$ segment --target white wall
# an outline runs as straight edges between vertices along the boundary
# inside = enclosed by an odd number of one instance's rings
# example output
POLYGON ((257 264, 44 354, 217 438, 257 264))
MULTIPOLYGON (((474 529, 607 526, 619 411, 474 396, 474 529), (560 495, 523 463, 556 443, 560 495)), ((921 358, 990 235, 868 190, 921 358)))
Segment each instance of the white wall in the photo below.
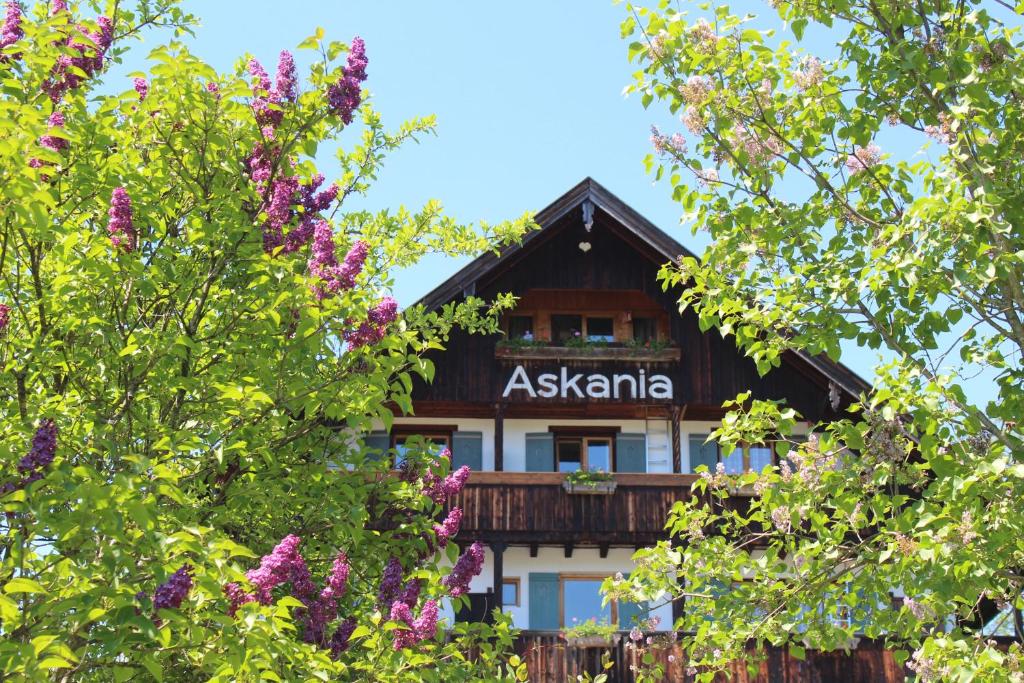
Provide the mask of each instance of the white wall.
MULTIPOLYGON (((565 558, 563 548, 539 547, 537 558, 530 557, 528 548, 512 547, 505 551, 503 559, 503 573, 505 578, 520 578, 520 605, 506 607, 505 611, 511 615, 515 626, 522 629, 529 629, 529 572, 569 573, 593 573, 611 576, 618 572, 628 574, 633 570, 634 564, 631 558, 633 551, 629 549, 611 548, 606 558, 601 558, 597 548, 575 549, 571 558, 565 558)), ((471 582, 471 592, 486 592, 493 587, 493 556, 489 548, 485 554, 485 563, 483 572, 471 582)), ((651 616, 657 616, 661 619, 659 630, 671 630, 672 614, 671 604, 662 604, 651 610, 651 616)))
POLYGON ((503 454, 505 471, 525 471, 525 438, 527 433, 541 433, 548 432, 551 426, 618 426, 623 433, 643 433, 648 435, 647 446, 648 472, 671 473, 671 459, 670 426, 667 419, 634 420, 577 420, 555 419, 551 420, 537 419, 505 419, 503 427, 503 454))

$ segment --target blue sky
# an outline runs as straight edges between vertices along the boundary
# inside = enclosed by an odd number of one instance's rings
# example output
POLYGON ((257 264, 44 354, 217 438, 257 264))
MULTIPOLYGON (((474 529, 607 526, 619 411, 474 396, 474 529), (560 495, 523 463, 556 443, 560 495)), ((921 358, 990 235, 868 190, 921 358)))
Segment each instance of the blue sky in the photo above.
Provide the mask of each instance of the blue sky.
MULTIPOLYGON (((362 205, 369 209, 415 207, 432 198, 441 199, 450 215, 462 221, 497 221, 540 209, 588 175, 699 254, 706 242, 680 225, 681 207, 671 201, 667 183, 654 184, 643 168, 652 123, 670 132, 681 127, 666 111, 644 111, 638 98, 621 95, 633 72, 618 28, 627 10, 609 0, 521 0, 517 2, 371 2, 294 0, 288 3, 265 0, 185 0, 184 7, 202 19, 191 49, 219 70, 229 70, 240 56, 251 51, 272 71, 280 49, 291 49, 321 26, 329 39, 348 40, 358 34, 366 41, 369 60, 367 87, 386 124, 393 127, 408 117, 433 113, 438 117, 438 135, 404 148, 389 159, 380 178, 362 205)), ((467 260, 431 258, 397 276, 395 296, 407 306, 460 268, 467 260)), ((756 29, 782 28, 781 21, 764 2, 746 0, 732 3, 733 11, 757 13, 756 29)), ((876 353, 847 347, 842 360, 868 379, 877 360, 876 353)), ((800 47, 825 58, 837 53, 830 35, 809 31, 800 47)), ((332 154, 324 154, 320 165, 330 177, 332 154)), ((990 397, 992 388, 975 386, 973 394, 990 397)), ((902 146, 908 155, 915 152, 902 141, 882 141, 902 146)), ((135 66, 146 46, 125 66, 135 66)), ((342 136, 342 146, 353 140, 342 136)))

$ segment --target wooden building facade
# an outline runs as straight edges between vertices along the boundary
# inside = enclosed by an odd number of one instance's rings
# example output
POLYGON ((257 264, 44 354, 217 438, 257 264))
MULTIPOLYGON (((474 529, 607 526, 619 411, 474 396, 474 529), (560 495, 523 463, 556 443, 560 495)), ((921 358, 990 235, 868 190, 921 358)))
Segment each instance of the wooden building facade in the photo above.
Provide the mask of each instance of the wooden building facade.
MULTIPOLYGON (((474 471, 455 503, 463 509, 460 542, 482 541, 488 548, 484 573, 472 583, 473 609, 458 618, 479 618, 495 607, 509 613, 522 633, 520 645, 536 681, 575 679, 594 653, 576 652, 558 637, 561 631, 587 619, 606 620, 625 630, 650 617, 659 617, 662 630, 670 628, 682 605, 601 605, 598 587, 605 577, 631 571, 634 549, 666 539, 664 527, 672 503, 688 496, 699 465, 714 470, 720 461, 733 474, 774 463, 771 446, 745 448, 723 459, 716 445, 705 441, 723 414, 721 403, 749 390, 754 398, 784 399, 810 423, 839 417, 866 384, 848 369, 825 359, 790 352, 780 367, 763 377, 728 337, 700 331, 695 313, 677 311, 678 292, 664 291, 656 276, 660 266, 689 252, 591 179, 586 179, 536 215, 541 229, 529 234, 520 245, 478 258, 421 300, 430 309, 472 295, 488 299, 509 291, 517 297, 516 308, 504 317, 502 336, 453 334, 445 352, 435 354, 436 378, 414 388, 414 415, 397 419, 390 433, 376 432, 366 439, 371 446, 397 449, 413 433, 452 449, 454 466, 467 465, 474 471), (572 471, 610 471, 609 481, 589 486, 574 486, 572 471)), ((825 673, 815 674, 774 653, 774 667, 756 680, 833 680, 825 673), (782 679, 770 671, 789 671, 782 679)), ((893 663, 878 648, 851 655, 850 666, 863 659, 874 673, 869 680, 897 680, 893 663)), ((630 680, 624 652, 617 651, 613 680, 630 680)), ((819 660, 841 669, 837 655, 821 653, 819 660)))

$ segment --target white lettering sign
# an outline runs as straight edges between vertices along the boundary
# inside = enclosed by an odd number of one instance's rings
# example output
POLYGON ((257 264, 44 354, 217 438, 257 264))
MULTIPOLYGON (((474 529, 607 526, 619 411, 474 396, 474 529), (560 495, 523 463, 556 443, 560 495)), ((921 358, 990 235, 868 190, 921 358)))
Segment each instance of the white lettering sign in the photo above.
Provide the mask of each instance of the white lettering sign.
POLYGON ((652 399, 669 400, 673 398, 673 388, 672 381, 667 375, 657 374, 647 376, 645 370, 640 370, 638 374, 613 374, 610 378, 602 374, 589 374, 577 373, 573 374, 564 366, 560 367, 559 374, 543 373, 536 378, 536 387, 522 365, 516 365, 503 391, 503 398, 509 398, 513 391, 524 391, 531 398, 594 398, 634 400, 652 399))

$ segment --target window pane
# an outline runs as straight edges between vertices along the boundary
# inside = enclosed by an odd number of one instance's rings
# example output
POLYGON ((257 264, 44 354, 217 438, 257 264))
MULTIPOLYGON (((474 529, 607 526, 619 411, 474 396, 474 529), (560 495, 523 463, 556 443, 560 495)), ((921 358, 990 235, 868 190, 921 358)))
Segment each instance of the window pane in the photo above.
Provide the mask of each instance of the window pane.
POLYGON ((580 440, 562 440, 557 442, 558 454, 558 467, 560 472, 571 472, 580 470, 582 465, 581 460, 582 448, 582 444, 580 440))
POLYGON ((743 449, 737 448, 731 454, 722 457, 722 462, 725 468, 726 473, 731 474, 740 474, 744 472, 743 461, 743 449))
POLYGON ((592 471, 597 470, 602 470, 606 472, 611 471, 611 446, 609 441, 599 440, 589 440, 587 447, 587 468, 592 471))
POLYGON ((764 446, 750 446, 749 451, 750 469, 754 472, 760 473, 766 467, 772 464, 772 453, 770 447, 764 446))
POLYGON ((574 337, 580 336, 582 329, 582 317, 579 315, 551 315, 552 340, 556 342, 562 342, 574 337))
POLYGON ((614 341, 614 335, 613 322, 612 318, 587 318, 587 336, 588 340, 610 342, 614 341))
POLYGON ((611 603, 602 607, 602 596, 599 589, 602 583, 601 579, 586 580, 566 579, 563 584, 564 626, 569 627, 580 624, 591 619, 598 623, 611 623, 611 603))
POLYGON ((640 342, 653 341, 657 339, 657 327, 655 318, 647 317, 633 317, 633 339, 640 342))
POLYGON ((532 337, 533 333, 533 318, 530 316, 511 316, 509 320, 508 339, 520 339, 528 336, 532 337))
POLYGON ((403 440, 395 444, 395 467, 398 468, 405 462, 408 449, 403 440))
POLYGON ((518 584, 514 582, 504 582, 502 585, 502 605, 516 605, 518 602, 518 584))

